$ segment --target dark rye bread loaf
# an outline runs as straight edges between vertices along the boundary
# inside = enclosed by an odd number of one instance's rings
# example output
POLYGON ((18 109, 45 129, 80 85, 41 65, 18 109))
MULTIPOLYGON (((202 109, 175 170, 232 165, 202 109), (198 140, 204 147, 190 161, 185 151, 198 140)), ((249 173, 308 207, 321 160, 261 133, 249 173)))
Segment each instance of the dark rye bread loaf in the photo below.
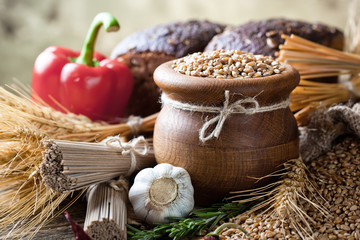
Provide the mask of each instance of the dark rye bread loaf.
POLYGON ((335 28, 318 23, 308 23, 301 21, 290 20, 282 18, 274 18, 265 20, 253 21, 237 26, 229 26, 221 33, 215 36, 206 47, 204 51, 210 51, 220 49, 232 50, 234 49, 261 55, 274 56, 277 51, 279 51, 279 45, 285 41, 281 38, 282 33, 288 35, 295 34, 309 40, 335 49, 342 50, 344 43, 344 36, 342 32, 335 28))
MULTIPOLYGON (((295 34, 307 39, 339 50, 343 50, 344 37, 343 33, 336 28, 317 23, 309 23, 281 18, 249 22, 238 26, 230 26, 226 27, 222 25, 205 21, 189 21, 156 26, 134 33, 123 40, 116 46, 112 52, 112 58, 117 58, 127 64, 132 72, 135 81, 134 89, 125 115, 130 115, 147 116, 160 110, 161 105, 159 102, 160 90, 155 84, 153 80, 153 73, 156 67, 163 63, 172 59, 182 57, 194 52, 222 49, 231 50, 236 49, 257 54, 272 56, 278 51, 278 47, 284 41, 280 38, 282 34, 295 34)), ((331 79, 330 82, 337 80, 331 79)))
POLYGON ((164 25, 158 25, 135 33, 129 36, 119 43, 113 50, 111 56, 113 58, 117 58, 127 64, 132 72, 134 79, 134 90, 129 102, 128 107, 126 111, 126 115, 147 116, 160 110, 161 106, 159 102, 160 90, 155 84, 153 80, 153 73, 156 67, 169 60, 185 56, 191 53, 202 51, 212 38, 223 30, 225 26, 207 21, 200 21, 190 20, 192 21, 181 22, 164 25))

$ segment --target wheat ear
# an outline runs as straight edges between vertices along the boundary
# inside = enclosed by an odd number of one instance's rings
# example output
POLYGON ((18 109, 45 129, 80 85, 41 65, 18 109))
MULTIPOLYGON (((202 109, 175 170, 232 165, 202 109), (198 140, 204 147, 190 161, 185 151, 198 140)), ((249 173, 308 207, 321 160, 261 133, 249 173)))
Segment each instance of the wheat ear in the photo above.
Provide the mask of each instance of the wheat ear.
POLYGON ((314 183, 310 178, 310 174, 301 158, 288 160, 284 165, 284 172, 282 173, 277 172, 265 177, 280 176, 282 177, 279 181, 258 189, 244 191, 232 192, 233 196, 227 199, 237 202, 246 202, 261 199, 266 199, 242 215, 245 215, 255 214, 260 217, 265 218, 281 219, 283 221, 288 221, 302 239, 311 238, 312 224, 316 221, 304 212, 304 202, 311 205, 322 214, 327 215, 329 214, 326 208, 321 203, 323 199, 318 192, 314 183), (308 198, 308 193, 315 197, 316 202, 312 201, 308 198), (244 200, 234 200, 239 198, 244 200))
POLYGON ((37 128, 41 132, 53 138, 67 140, 86 142, 99 141, 103 140, 108 136, 120 135, 124 137, 134 134, 146 132, 153 132, 155 121, 157 117, 158 113, 149 116, 144 118, 138 118, 134 127, 133 118, 123 119, 123 122, 118 124, 108 124, 104 122, 94 122, 84 116, 60 112, 48 107, 40 105, 32 100, 24 93, 16 88, 11 88, 12 92, 0 87, 0 115, 3 117, 1 118, 11 120, 15 115, 18 120, 22 119, 27 122, 30 122, 33 127, 37 128))

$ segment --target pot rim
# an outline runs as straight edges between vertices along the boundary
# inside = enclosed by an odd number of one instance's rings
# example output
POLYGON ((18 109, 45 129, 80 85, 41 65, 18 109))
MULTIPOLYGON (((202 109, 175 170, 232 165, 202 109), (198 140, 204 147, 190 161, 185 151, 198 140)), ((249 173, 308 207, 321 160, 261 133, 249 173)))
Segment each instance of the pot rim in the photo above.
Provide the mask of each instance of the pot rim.
POLYGON ((154 72, 154 81, 168 96, 174 100, 180 101, 184 101, 196 104, 203 104, 206 97, 210 95, 215 96, 214 101, 208 102, 213 105, 222 104, 225 89, 240 96, 234 98, 255 97, 256 95, 260 104, 273 103, 285 100, 293 89, 299 84, 300 76, 296 69, 290 65, 285 63, 280 63, 285 66, 285 70, 279 74, 256 78, 232 79, 220 79, 203 77, 189 76, 176 72, 171 66, 174 60, 170 60, 160 65, 154 72))

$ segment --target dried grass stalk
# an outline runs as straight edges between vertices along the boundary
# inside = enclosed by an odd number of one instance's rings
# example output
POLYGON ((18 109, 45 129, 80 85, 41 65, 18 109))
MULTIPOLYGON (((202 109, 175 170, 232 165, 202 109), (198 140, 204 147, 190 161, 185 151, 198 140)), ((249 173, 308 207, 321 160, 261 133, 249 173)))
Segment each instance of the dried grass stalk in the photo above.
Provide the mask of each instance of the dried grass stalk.
MULTIPOLYGON (((40 166, 40 172, 46 187, 50 188, 59 193, 81 189, 98 183, 105 182, 121 175, 126 175, 130 172, 152 166, 156 165, 152 144, 152 139, 148 139, 146 144, 143 142, 135 142, 133 141, 144 138, 140 137, 132 140, 134 144, 133 149, 125 147, 125 143, 115 142, 110 144, 102 143, 91 143, 57 140, 49 140, 44 143, 46 148, 43 157, 43 161, 40 166), (133 150, 133 154, 129 153, 133 150)), ((120 141, 122 141, 118 138, 114 138, 120 141)))
POLYGON ((329 214, 325 207, 321 204, 324 200, 317 191, 314 183, 310 178, 311 174, 307 169, 301 158, 290 160, 284 164, 285 170, 282 174, 278 172, 265 177, 278 176, 283 176, 278 182, 272 183, 264 187, 254 190, 233 192, 234 196, 228 199, 241 199, 234 202, 246 202, 258 199, 266 198, 266 200, 262 202, 247 212, 243 214, 244 216, 256 213, 256 215, 263 219, 276 219, 280 218, 283 221, 287 221, 296 231, 299 236, 303 239, 311 238, 312 226, 316 221, 303 211, 304 207, 302 203, 310 204, 322 214, 329 215, 329 214), (310 194, 316 202, 310 200, 309 197, 310 194))
POLYGON ((334 104, 344 102, 352 98, 360 98, 360 80, 359 76, 360 68, 360 55, 342 52, 317 44, 294 35, 289 36, 283 35, 285 41, 284 45, 281 45, 278 60, 289 63, 299 71, 301 78, 300 85, 290 94, 290 109, 294 112, 299 125, 305 125, 308 120, 308 116, 320 107, 328 107, 334 104), (351 80, 338 83, 324 83, 312 81, 313 79, 334 76, 339 76, 346 74, 352 76, 351 80))
POLYGON ((90 237, 95 240, 110 239, 121 239, 126 240, 127 238, 126 226, 127 220, 127 206, 128 184, 127 180, 121 176, 118 181, 114 181, 107 183, 101 183, 90 187, 87 193, 88 204, 84 226, 85 231, 87 231, 90 237))

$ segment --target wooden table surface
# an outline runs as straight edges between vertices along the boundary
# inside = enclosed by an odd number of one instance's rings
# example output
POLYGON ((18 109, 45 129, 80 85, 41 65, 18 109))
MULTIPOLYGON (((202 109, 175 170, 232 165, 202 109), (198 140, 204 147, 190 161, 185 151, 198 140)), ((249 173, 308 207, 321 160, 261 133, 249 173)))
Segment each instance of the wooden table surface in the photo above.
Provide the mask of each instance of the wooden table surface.
MULTIPOLYGON (((50 223, 45 226, 37 233, 33 239, 38 240, 68 240, 75 239, 73 236, 70 225, 66 219, 65 220, 64 214, 60 214, 57 218, 53 219, 50 223)), ((67 211, 71 215, 72 219, 78 223, 83 226, 85 218, 86 212, 86 206, 87 206, 85 197, 82 197, 74 203, 67 211)), ((66 204, 67 200, 63 203, 66 204)))

